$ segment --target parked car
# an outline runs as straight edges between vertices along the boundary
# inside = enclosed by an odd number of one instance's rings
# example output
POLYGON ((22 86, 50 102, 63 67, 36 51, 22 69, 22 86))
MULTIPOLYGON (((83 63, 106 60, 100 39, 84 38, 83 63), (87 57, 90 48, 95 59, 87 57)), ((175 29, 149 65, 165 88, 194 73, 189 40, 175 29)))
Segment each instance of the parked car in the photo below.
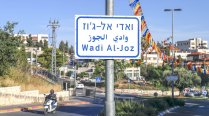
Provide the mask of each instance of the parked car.
POLYGON ((82 89, 83 87, 84 89, 84 84, 80 83, 79 82, 76 86, 76 88, 82 89))
POLYGON ((194 93, 192 92, 188 92, 184 94, 184 96, 189 97, 194 97, 194 93))
POLYGON ((201 96, 202 93, 200 91, 196 90, 191 90, 186 92, 185 91, 184 96, 188 97, 201 96))
POLYGON ((194 94, 194 96, 201 96, 202 93, 199 91, 195 90, 191 92, 195 93, 194 94))

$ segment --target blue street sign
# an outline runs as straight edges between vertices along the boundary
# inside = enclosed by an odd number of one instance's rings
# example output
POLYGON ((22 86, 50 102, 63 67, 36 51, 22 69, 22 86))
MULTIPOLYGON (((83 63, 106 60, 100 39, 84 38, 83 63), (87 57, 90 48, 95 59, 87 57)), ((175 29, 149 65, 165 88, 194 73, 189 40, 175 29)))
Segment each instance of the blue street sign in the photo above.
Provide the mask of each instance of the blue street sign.
POLYGON ((101 77, 96 77, 96 82, 101 82, 101 77))

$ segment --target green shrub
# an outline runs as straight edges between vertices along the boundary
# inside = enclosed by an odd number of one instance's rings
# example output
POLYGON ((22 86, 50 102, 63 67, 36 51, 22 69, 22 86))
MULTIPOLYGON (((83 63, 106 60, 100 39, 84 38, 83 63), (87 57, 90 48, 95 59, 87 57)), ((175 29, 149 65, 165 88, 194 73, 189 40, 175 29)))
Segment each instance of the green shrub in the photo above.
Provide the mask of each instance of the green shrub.
POLYGON ((155 99, 147 101, 149 103, 147 104, 157 109, 157 111, 162 111, 168 108, 169 107, 167 102, 161 99, 155 99))
POLYGON ((156 93, 155 91, 154 96, 157 97, 158 95, 157 91, 156 93))
MULTIPOLYGON (((176 105, 180 106, 184 106, 185 104, 186 103, 182 100, 177 99, 173 99, 169 97, 166 97, 161 99, 154 98, 156 99, 152 99, 142 102, 144 103, 139 103, 135 101, 128 100, 120 101, 116 101, 116 116, 156 116, 159 111, 162 111, 168 109, 170 107, 176 106, 176 105)), ((104 109, 100 114, 100 116, 104 116, 104 109)))
POLYGON ((151 106, 147 107, 144 107, 144 105, 135 101, 126 100, 124 101, 116 101, 116 116, 125 116, 123 115, 132 116, 153 116, 157 114, 156 108, 150 107, 151 106))
POLYGON ((175 106, 184 106, 185 105, 185 101, 180 99, 174 99, 174 102, 175 106))
POLYGON ((173 107, 175 104, 174 105, 174 100, 170 97, 164 97, 163 100, 166 101, 169 107, 173 107))
MULTIPOLYGON (((146 116, 156 116, 157 114, 157 109, 149 106, 143 108, 143 112, 145 115, 146 116)), ((141 116, 140 114, 139 116, 141 116)), ((144 116, 143 114, 142 116, 144 116)))

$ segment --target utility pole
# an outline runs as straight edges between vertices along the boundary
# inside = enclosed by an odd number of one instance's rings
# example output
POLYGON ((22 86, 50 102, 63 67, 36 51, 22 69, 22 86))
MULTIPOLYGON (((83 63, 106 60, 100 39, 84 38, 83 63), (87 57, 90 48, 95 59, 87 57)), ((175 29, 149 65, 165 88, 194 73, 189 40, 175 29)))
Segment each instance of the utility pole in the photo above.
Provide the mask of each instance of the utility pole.
MULTIPOLYGON (((172 14, 172 37, 171 35, 172 39, 172 47, 173 45, 172 50, 172 54, 173 58, 172 63, 172 75, 174 75, 174 62, 175 58, 174 51, 174 40, 173 42, 174 38, 174 11, 182 11, 182 9, 164 9, 165 12, 171 12, 172 14)), ((172 81, 171 85, 172 83, 172 98, 174 98, 174 81, 172 81)))
MULTIPOLYGON (((114 61, 113 59, 110 59, 106 60, 106 79, 105 83, 106 81, 105 90, 106 91, 105 98, 106 98, 105 101, 105 116, 115 116, 115 108, 114 93, 114 61)), ((106 15, 112 16, 113 14, 114 16, 114 0, 106 0, 106 15)))
POLYGON ((33 73, 33 65, 32 67, 33 63, 33 49, 31 49, 31 60, 30 58, 31 64, 31 76, 33 73))
POLYGON ((38 48, 34 49, 36 53, 36 62, 35 66, 39 66, 37 64, 37 49, 38 48))
POLYGON ((49 25, 52 29, 52 38, 51 36, 52 40, 52 52, 51 67, 51 73, 56 76, 57 76, 56 70, 57 72, 56 67, 56 30, 59 26, 60 28, 59 22, 56 20, 51 21, 50 19, 49 23, 48 27, 49 25))

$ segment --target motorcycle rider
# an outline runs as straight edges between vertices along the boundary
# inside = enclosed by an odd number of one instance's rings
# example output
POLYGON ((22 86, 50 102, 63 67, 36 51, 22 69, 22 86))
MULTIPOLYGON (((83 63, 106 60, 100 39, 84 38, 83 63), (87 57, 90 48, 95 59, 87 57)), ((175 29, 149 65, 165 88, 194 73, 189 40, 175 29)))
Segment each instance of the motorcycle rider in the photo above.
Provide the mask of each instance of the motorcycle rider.
POLYGON ((50 92, 49 96, 48 94, 49 99, 51 99, 57 101, 57 99, 56 94, 55 94, 53 89, 51 89, 50 92))
POLYGON ((46 100, 45 101, 49 100, 53 100, 53 101, 52 105, 57 102, 57 99, 56 94, 55 94, 53 89, 51 89, 50 92, 50 94, 46 96, 46 100))
POLYGON ((50 92, 50 94, 45 97, 45 100, 44 105, 47 104, 48 102, 52 104, 49 105, 48 103, 48 108, 47 107, 44 111, 44 114, 48 112, 50 112, 55 113, 57 106, 57 99, 56 94, 55 94, 53 89, 51 89, 50 92))

